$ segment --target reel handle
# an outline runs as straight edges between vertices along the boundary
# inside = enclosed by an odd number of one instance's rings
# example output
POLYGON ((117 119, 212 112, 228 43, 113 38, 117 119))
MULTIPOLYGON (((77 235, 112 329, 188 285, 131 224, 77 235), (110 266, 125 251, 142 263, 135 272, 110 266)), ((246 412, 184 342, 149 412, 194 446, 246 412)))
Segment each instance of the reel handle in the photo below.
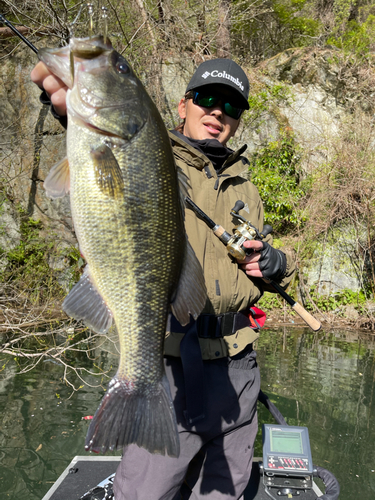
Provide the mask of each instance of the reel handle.
POLYGON ((267 235, 272 233, 273 231, 273 227, 271 225, 267 224, 265 225, 264 226, 262 232, 261 231, 260 235, 263 240, 267 235))
POLYGON ((237 200, 234 207, 232 208, 231 212, 234 212, 238 214, 239 211, 243 209, 245 205, 243 201, 239 200, 237 200))

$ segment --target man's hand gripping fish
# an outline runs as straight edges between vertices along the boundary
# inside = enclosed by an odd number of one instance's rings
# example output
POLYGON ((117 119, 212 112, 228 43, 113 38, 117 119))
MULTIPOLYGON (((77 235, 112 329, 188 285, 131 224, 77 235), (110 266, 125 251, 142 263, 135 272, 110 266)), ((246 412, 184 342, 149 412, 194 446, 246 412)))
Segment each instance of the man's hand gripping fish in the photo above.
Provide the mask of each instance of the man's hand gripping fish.
POLYGON ((96 332, 106 332, 114 321, 118 330, 121 353, 119 367, 91 423, 86 440, 86 450, 103 452, 135 443, 151 452, 179 456, 179 444, 175 415, 168 382, 164 373, 163 346, 167 317, 170 308, 181 324, 187 324, 192 316, 197 317, 204 306, 206 294, 202 270, 185 234, 179 184, 168 135, 157 108, 124 58, 113 49, 110 43, 98 36, 84 39, 72 39, 69 46, 59 49, 41 49, 38 55, 51 71, 68 85, 67 107, 68 111, 67 157, 52 168, 44 183, 48 197, 59 198, 70 192, 72 214, 80 249, 87 262, 84 274, 66 298, 62 306, 68 315, 82 320, 96 332), (70 54, 74 56, 74 82, 71 81, 70 54))

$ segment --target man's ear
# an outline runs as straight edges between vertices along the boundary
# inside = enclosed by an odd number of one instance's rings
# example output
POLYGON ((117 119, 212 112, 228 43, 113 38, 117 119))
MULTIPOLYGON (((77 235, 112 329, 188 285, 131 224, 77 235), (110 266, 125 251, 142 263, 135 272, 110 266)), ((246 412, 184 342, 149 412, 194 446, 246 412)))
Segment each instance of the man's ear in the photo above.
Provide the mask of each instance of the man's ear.
POLYGON ((186 108, 187 102, 184 97, 183 99, 181 99, 178 105, 178 111, 179 115, 182 120, 186 119, 186 108))

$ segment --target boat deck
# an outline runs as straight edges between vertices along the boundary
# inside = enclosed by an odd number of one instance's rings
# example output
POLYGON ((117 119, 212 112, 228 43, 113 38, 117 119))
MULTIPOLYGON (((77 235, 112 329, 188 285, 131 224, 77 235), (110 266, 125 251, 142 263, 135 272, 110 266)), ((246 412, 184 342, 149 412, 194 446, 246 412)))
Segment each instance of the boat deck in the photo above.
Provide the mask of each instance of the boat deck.
MULTIPOLYGON (((77 500, 100 482, 115 472, 122 457, 100 456, 76 456, 68 466, 56 482, 43 498, 42 500, 77 500)), ((259 463, 260 459, 254 459, 253 464, 253 468, 249 484, 244 493, 244 500, 268 500, 271 498, 265 493, 259 472, 259 463)), ((301 491, 298 497, 301 500, 314 500, 323 493, 318 488, 314 483, 314 490, 301 491)), ((273 489, 273 495, 278 498, 277 491, 273 489)))

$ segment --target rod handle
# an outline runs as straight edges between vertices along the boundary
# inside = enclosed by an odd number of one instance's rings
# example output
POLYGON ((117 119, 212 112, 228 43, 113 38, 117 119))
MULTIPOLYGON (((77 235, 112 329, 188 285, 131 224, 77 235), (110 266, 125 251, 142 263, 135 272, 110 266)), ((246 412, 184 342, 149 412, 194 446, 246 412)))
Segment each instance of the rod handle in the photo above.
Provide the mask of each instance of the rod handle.
POLYGON ((270 284, 284 299, 305 322, 313 331, 319 331, 321 328, 321 323, 317 320, 309 313, 286 292, 279 284, 271 280, 264 278, 263 279, 265 282, 270 284))
POLYGON ((297 302, 295 302, 295 303, 292 307, 292 308, 305 322, 313 331, 318 331, 320 330, 322 326, 320 322, 316 319, 297 302))

